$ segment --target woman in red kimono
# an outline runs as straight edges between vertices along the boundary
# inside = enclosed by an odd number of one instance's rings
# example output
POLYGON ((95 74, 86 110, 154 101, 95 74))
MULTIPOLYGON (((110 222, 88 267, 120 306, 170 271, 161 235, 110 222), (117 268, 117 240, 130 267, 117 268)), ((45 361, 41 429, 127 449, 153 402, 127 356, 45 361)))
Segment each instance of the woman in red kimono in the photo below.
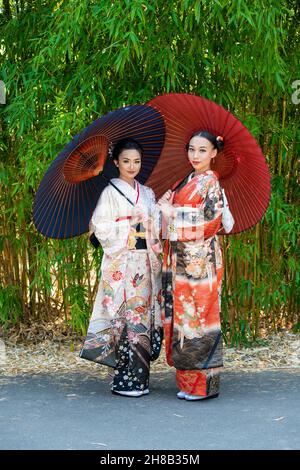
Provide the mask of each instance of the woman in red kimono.
POLYGON ((158 203, 163 215, 163 230, 162 237, 166 239, 164 245, 163 276, 163 317, 167 362, 176 368, 176 381, 179 389, 178 398, 189 400, 198 400, 217 397, 219 393, 220 368, 222 367, 222 344, 220 320, 220 299, 223 270, 221 249, 217 234, 221 227, 224 203, 217 173, 210 169, 211 160, 217 157, 217 151, 223 147, 223 138, 200 130, 192 136, 187 146, 188 158, 193 168, 193 172, 165 193, 158 203))

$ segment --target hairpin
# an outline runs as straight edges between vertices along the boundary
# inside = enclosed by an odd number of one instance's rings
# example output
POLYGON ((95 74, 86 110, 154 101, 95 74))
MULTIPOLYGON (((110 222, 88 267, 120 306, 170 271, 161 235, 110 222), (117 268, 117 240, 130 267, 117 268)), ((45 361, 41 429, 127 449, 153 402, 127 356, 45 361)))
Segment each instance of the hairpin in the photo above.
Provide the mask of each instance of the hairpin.
POLYGON ((112 157, 113 149, 113 144, 114 143, 110 142, 108 150, 108 157, 110 158, 112 157))

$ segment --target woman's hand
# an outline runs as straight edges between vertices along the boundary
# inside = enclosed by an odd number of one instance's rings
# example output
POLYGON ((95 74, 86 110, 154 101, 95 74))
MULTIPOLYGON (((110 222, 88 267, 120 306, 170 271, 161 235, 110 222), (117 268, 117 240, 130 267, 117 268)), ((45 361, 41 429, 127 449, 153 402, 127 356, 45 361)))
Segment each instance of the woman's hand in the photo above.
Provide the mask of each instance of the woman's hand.
POLYGON ((172 192, 170 188, 169 190, 167 190, 159 200, 158 203, 157 203, 165 218, 168 218, 173 215, 173 207, 171 202, 173 193, 172 192))
POLYGON ((157 204, 160 206, 163 204, 170 203, 172 196, 172 192, 170 188, 169 190, 167 190, 159 200, 157 204))
POLYGON ((145 217, 144 214, 142 210, 139 206, 135 206, 133 209, 131 214, 130 225, 135 225, 141 222, 144 218, 145 217))
POLYGON ((174 214, 174 207, 168 202, 164 203, 162 203, 159 205, 160 209, 162 212, 165 218, 168 218, 173 216, 174 214))

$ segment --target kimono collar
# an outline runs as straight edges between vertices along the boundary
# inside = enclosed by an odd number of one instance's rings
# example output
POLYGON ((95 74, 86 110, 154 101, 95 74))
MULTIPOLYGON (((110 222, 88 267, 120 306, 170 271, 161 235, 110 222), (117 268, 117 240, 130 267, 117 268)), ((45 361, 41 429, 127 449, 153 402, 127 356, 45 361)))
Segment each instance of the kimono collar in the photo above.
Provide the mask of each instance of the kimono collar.
POLYGON ((115 178, 111 179, 112 183, 116 185, 135 205, 138 202, 140 193, 140 187, 139 183, 135 180, 135 188, 133 188, 130 184, 119 178, 115 178))
POLYGON ((195 176, 201 176, 207 174, 214 174, 219 180, 219 175, 216 171, 209 169, 207 170, 206 170, 202 173, 198 175, 195 175, 195 172, 194 171, 188 175, 188 179, 187 182, 190 182, 192 178, 193 179, 195 176))

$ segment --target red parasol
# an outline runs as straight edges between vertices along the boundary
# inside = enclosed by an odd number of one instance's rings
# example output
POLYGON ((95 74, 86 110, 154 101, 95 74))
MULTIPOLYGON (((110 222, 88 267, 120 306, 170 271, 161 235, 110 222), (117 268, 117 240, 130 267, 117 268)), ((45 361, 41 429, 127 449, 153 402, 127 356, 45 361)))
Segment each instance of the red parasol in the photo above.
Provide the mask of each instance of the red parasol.
MULTIPOLYGON (((262 151, 255 139, 244 125, 228 111, 219 105, 205 98, 189 94, 171 93, 156 97, 147 103, 162 113, 164 117, 166 128, 165 142, 161 156, 146 184, 152 187, 158 198, 179 179, 184 177, 191 172, 192 167, 188 161, 185 147, 193 133, 199 130, 205 130, 215 135, 222 135, 224 139, 224 149, 217 156, 211 166, 219 175, 221 185, 225 190, 231 212, 235 220, 235 224, 230 234, 238 233, 248 229, 258 222, 264 214, 268 206, 270 197, 270 174, 262 151)), ((224 229, 218 233, 225 234, 224 229)))

